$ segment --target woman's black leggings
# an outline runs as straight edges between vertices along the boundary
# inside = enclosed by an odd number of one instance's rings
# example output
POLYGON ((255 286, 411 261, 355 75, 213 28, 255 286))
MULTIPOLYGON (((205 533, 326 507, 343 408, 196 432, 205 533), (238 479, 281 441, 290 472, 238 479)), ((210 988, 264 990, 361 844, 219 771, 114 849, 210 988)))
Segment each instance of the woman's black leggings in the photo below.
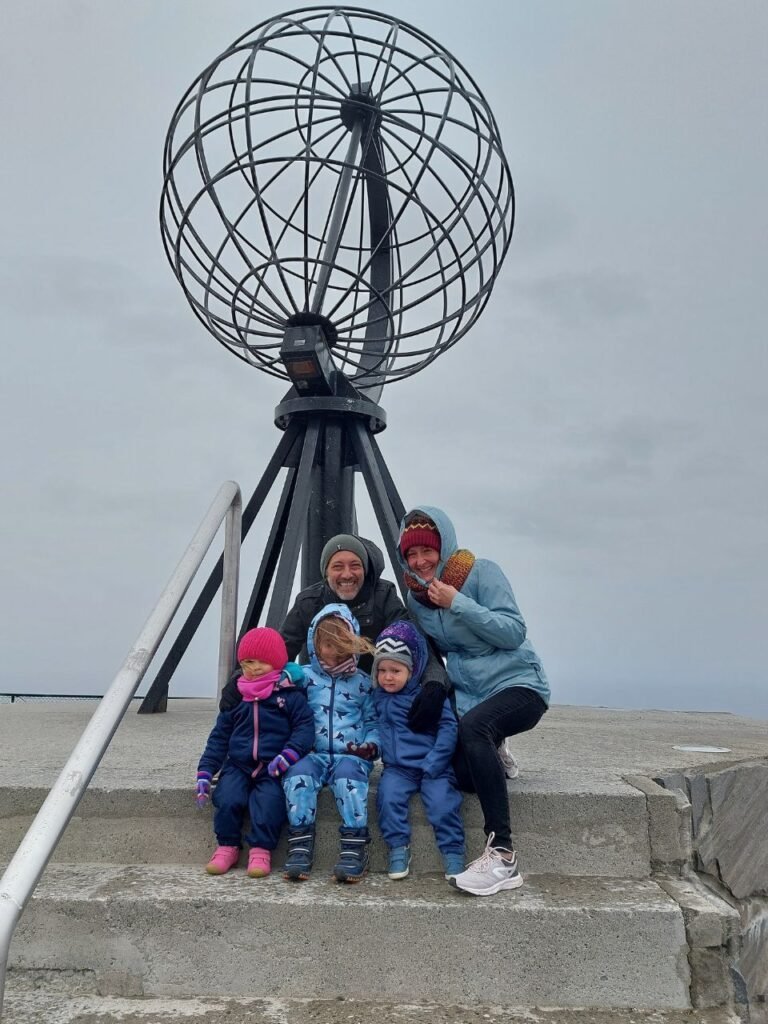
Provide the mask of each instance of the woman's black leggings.
POLYGON ((477 793, 484 817, 484 829, 487 836, 494 832, 493 846, 512 847, 506 777, 498 755, 498 748, 505 738, 530 730, 535 727, 548 708, 538 693, 528 688, 513 686, 500 691, 475 707, 460 719, 458 744, 453 763, 460 790, 477 793))

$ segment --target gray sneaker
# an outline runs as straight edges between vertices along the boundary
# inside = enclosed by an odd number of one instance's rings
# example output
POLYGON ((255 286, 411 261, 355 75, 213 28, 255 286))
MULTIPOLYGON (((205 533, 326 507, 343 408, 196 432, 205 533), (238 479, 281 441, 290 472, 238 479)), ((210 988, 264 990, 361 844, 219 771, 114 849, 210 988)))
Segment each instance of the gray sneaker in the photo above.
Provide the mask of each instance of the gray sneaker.
POLYGON ((502 742, 498 748, 498 754, 505 772, 507 779, 513 779, 519 777, 519 766, 511 752, 509 745, 509 737, 502 742))
POLYGON ((468 866, 465 871, 449 879, 449 883, 456 888, 477 896, 486 896, 495 894, 502 890, 520 888, 523 884, 523 879, 518 870, 516 852, 500 848, 495 848, 491 845, 495 834, 490 833, 485 850, 482 855, 468 866), (511 859, 504 855, 511 855, 511 859))

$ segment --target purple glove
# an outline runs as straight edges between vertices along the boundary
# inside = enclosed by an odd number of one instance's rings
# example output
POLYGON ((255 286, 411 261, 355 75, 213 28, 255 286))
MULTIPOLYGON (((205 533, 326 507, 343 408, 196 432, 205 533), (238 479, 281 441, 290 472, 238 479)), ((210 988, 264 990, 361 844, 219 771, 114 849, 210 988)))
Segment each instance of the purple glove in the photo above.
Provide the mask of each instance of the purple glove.
POLYGON ((210 800, 212 775, 208 772, 202 771, 198 771, 197 775, 196 792, 196 802, 198 809, 203 810, 210 800))
POLYGON ((268 773, 271 777, 278 778, 287 772, 289 768, 299 760, 299 755, 294 751, 289 748, 285 748, 281 753, 271 760, 267 766, 268 773))
POLYGON ((346 745, 347 751, 353 755, 369 761, 375 760, 378 755, 378 748, 375 743, 369 742, 358 744, 351 742, 346 745))

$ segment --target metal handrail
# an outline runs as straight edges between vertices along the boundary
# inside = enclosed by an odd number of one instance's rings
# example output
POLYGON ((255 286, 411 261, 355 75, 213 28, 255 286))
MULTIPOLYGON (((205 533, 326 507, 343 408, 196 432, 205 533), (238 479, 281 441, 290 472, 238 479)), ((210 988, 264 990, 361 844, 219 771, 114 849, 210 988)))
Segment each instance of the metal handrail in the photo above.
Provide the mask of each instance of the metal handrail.
POLYGON ((234 655, 241 532, 242 500, 239 485, 229 480, 223 484, 119 671, 101 701, 0 880, 0 1013, 1 1017, 10 941, 19 919, 126 711, 182 600, 225 518, 225 532, 218 684, 219 693, 228 679, 234 655))

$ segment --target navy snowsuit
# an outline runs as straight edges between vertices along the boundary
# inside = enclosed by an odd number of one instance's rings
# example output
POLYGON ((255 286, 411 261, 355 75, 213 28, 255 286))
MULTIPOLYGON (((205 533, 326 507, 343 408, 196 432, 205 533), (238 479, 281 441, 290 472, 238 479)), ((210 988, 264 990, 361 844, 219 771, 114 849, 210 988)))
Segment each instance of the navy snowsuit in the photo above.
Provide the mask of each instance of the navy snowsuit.
POLYGON ((406 686, 397 693, 388 693, 377 686, 374 691, 374 702, 378 719, 381 755, 384 766, 377 793, 377 810, 380 829, 388 847, 396 848, 410 845, 409 801, 415 793, 420 792, 426 815, 434 830, 438 848, 441 853, 464 853, 465 843, 463 823, 460 811, 462 799, 451 764, 457 741, 458 723, 447 698, 436 729, 432 733, 414 732, 408 724, 408 712, 420 688, 420 678, 426 658, 426 643, 410 623, 398 622, 386 628, 380 636, 393 635, 407 644, 413 657, 414 670, 406 686))
POLYGON ((275 688, 267 698, 241 702, 228 711, 220 712, 198 765, 198 771, 221 772, 213 792, 214 828, 219 846, 240 846, 244 812, 248 808, 251 829, 244 836, 249 846, 274 851, 286 818, 285 800, 280 779, 270 777, 265 766, 287 747, 302 757, 312 749, 315 737, 314 717, 302 690, 280 684, 283 688, 275 688))

